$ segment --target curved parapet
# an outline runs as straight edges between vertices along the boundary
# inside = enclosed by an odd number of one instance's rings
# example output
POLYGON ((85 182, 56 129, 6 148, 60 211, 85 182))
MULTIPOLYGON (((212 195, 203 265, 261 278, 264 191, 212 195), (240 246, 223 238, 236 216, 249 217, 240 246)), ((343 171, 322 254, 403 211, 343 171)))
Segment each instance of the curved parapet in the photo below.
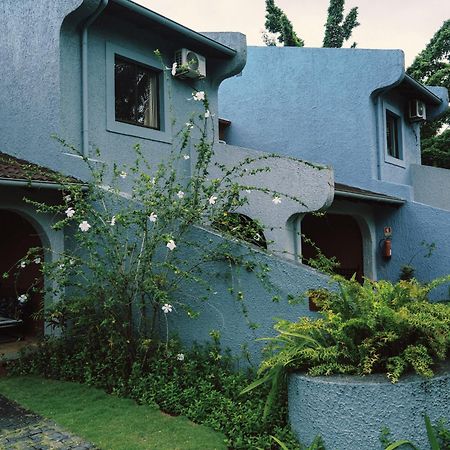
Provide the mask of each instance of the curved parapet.
MULTIPOLYGON (((334 181, 333 172, 330 167, 318 165, 297 159, 224 144, 216 144, 215 149, 214 162, 229 168, 240 166, 236 173, 236 181, 247 187, 242 194, 248 199, 248 203, 240 207, 238 211, 263 223, 266 230, 266 237, 270 241, 269 250, 281 252, 287 255, 292 253, 292 244, 294 240, 291 228, 288 224, 289 219, 296 214, 322 210, 327 208, 332 204, 334 193, 334 181)), ((210 175, 217 178, 221 173, 218 168, 212 168, 210 175)))
POLYGON ((235 56, 231 59, 225 60, 218 66, 220 70, 216 70, 215 80, 218 85, 224 80, 240 73, 243 69, 246 63, 247 57, 247 48, 246 37, 244 34, 237 32, 206 32, 202 34, 215 41, 218 42, 227 47, 235 50, 236 52, 235 56))

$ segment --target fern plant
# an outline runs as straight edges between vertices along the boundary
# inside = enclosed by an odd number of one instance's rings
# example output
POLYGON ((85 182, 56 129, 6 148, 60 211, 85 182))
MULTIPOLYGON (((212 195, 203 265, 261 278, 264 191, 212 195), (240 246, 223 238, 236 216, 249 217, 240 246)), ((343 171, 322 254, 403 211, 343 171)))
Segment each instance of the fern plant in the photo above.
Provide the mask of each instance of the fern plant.
POLYGON ((296 323, 280 319, 274 327, 278 334, 271 338, 264 338, 269 344, 266 349, 267 355, 259 369, 259 378, 244 390, 249 391, 266 382, 273 383, 266 406, 266 415, 274 404, 289 372, 294 371, 303 371, 312 376, 339 374, 367 375, 374 373, 384 373, 395 384, 404 373, 412 371, 425 377, 431 377, 436 363, 447 358, 450 351, 450 306, 445 303, 431 303, 428 298, 430 291, 439 285, 450 282, 450 275, 423 285, 415 280, 398 282, 365 280, 363 286, 353 279, 347 280, 336 276, 337 290, 321 289, 314 291, 314 300, 320 311, 318 320, 302 316, 296 323))

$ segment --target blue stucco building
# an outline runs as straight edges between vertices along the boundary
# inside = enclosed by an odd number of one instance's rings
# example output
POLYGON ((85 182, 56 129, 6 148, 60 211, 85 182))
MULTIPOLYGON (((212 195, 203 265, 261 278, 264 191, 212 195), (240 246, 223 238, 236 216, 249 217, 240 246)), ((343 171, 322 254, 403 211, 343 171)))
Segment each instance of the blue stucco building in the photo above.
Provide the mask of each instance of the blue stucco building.
MULTIPOLYGON (((271 268, 271 280, 280 299, 326 284, 327 277, 303 263, 312 255, 302 233, 314 240, 328 255, 336 255, 341 263, 340 273, 361 277, 398 279, 400 267, 412 261, 418 278, 425 281, 450 271, 449 223, 450 213, 450 178, 447 170, 420 166, 420 117, 408 117, 410 105, 425 107, 428 121, 440 115, 448 105, 447 93, 444 89, 424 87, 405 75, 402 51, 338 49, 248 48, 241 33, 198 33, 128 0, 80 0, 25 2, 6 1, 1 4, 0 24, 4 32, 0 52, 3 69, 0 78, 0 151, 15 158, 15 163, 3 162, 0 175, 0 209, 3 229, 25 243, 31 234, 38 237, 48 261, 56 261, 66 245, 64 233, 51 227, 57 218, 37 213, 22 198, 32 192, 38 199, 59 201, 59 187, 45 178, 35 179, 31 189, 20 168, 29 163, 81 179, 88 177, 82 157, 69 153, 52 135, 60 136, 94 164, 113 163, 126 166, 134 160, 133 146, 138 143, 147 161, 153 166, 167 158, 179 132, 200 106, 191 100, 193 91, 207 91, 214 124, 215 163, 232 165, 246 157, 257 159, 270 151, 282 156, 271 161, 271 172, 261 172, 251 183, 288 194, 275 208, 271 196, 257 189, 248 194, 249 201, 239 212, 266 225, 267 252, 259 252, 257 257, 271 268), (188 51, 198 55, 200 76, 181 78, 170 75, 173 61, 188 51), (126 90, 138 92, 138 82, 130 82, 130 72, 145 79, 151 102, 129 106, 126 90), (392 227, 392 259, 383 258, 384 227, 392 227), (432 257, 424 258, 421 242, 437 245, 432 257), (308 213, 327 210, 324 220, 308 213), (288 198, 300 197, 302 205, 288 198)), ((170 317, 176 330, 185 341, 208 339, 209 329, 221 330, 223 345, 238 352, 244 342, 255 355, 259 346, 253 338, 270 334, 274 317, 295 317, 311 313, 307 304, 296 306, 272 302, 272 296, 247 274, 242 274, 242 284, 246 287, 250 320, 261 325, 256 331, 248 327, 237 304, 230 300, 225 280, 214 279, 218 295, 210 302, 199 306, 201 313, 194 328, 180 313, 170 317)), ((23 248, 12 251, 4 238, 4 269, 22 256, 23 248)), ((194 230, 197 240, 222 239, 213 229, 194 230)), ((181 170, 189 175, 194 157, 181 170)), ((36 299, 35 309, 40 307, 43 299, 36 299)), ((194 152, 195 134, 189 149, 194 152)), ((3 290, 13 289, 3 282, 3 290)))
MULTIPOLYGON (((362 277, 397 280, 403 265, 413 264, 418 279, 426 281, 450 272, 450 171, 421 165, 420 140, 420 124, 425 120, 434 120, 448 108, 448 93, 444 88, 423 86, 405 74, 404 56, 401 50, 249 47, 247 65, 241 74, 224 82, 220 90, 220 114, 231 122, 226 131, 225 139, 229 144, 255 147, 333 166, 335 178, 334 200, 324 219, 302 214, 295 219, 295 229, 309 236, 329 255, 337 255, 341 262, 341 272, 346 275, 356 272, 362 277), (392 256, 385 258, 385 227, 391 227, 392 256), (428 246, 434 244, 436 250, 426 258, 428 246)), ((300 257, 309 251, 307 243, 298 240, 293 252, 300 257)))
MULTIPOLYGON (((218 139, 223 125, 218 118, 218 89, 222 81, 242 71, 246 60, 246 37, 239 33, 218 33, 200 34, 128 0, 47 0, 38 2, 6 0, 0 6, 0 24, 4 34, 0 44, 0 59, 4 68, 0 76, 0 147, 3 157, 0 167, 0 209, 3 231, 1 272, 5 271, 26 253, 27 245, 42 245, 45 261, 56 262, 69 243, 63 231, 51 228, 58 217, 38 213, 22 199, 30 195, 37 200, 57 202, 61 200, 60 187, 44 174, 51 170, 83 180, 89 176, 82 156, 95 165, 116 163, 120 166, 134 163, 133 145, 139 144, 143 155, 153 168, 167 158, 180 130, 192 116, 201 112, 199 102, 192 101, 192 92, 203 91, 207 92, 213 124, 211 137, 218 139), (171 76, 173 61, 187 52, 198 55, 200 72, 184 78, 171 76), (30 185, 24 173, 29 164, 33 164, 35 174, 42 172, 30 185), (78 156, 51 136, 56 135, 78 150, 78 156), (145 103, 141 102, 140 87, 145 79, 145 103), (23 245, 8 245, 20 241, 23 245)), ((291 246, 292 236, 289 219, 297 214, 323 209, 332 202, 333 170, 328 167, 317 167, 294 158, 276 158, 270 170, 252 178, 251 183, 294 196, 301 191, 302 204, 286 199, 274 209, 271 195, 255 190, 241 212, 254 219, 259 219, 268 226, 269 253, 260 252, 257 257, 270 266, 273 284, 281 295, 296 294, 325 283, 327 278, 306 266, 284 259, 285 250, 291 246)), ((310 314, 307 305, 296 308, 285 303, 273 304, 271 296, 247 274, 243 274, 242 282, 246 287, 251 320, 263 324, 257 332, 250 330, 241 313, 241 308, 232 300, 224 280, 215 280, 217 295, 199 308, 201 313, 194 327, 181 311, 171 315, 172 326, 185 341, 209 339, 208 331, 214 328, 222 332, 223 345, 239 353, 242 342, 255 349, 254 338, 271 332, 274 317, 310 314)), ((217 142, 215 146, 215 162, 232 165, 244 158, 259 158, 264 155, 257 146, 251 149, 217 142)), ((198 240, 222 239, 212 228, 193 231, 198 240)), ((14 288, 10 282, 4 281, 1 288, 5 295, 12 295, 14 288)), ((191 157, 180 170, 189 175, 195 157, 191 157)), ((30 314, 42 306, 43 298, 34 298, 30 314)), ((189 151, 194 155, 195 135, 193 131, 189 151)), ((218 270, 225 274, 231 269, 226 264, 218 270)), ((123 183, 124 192, 130 188, 128 177, 123 183)), ((27 280, 18 290, 27 291, 27 280)), ((45 329, 41 323, 38 335, 45 329)))

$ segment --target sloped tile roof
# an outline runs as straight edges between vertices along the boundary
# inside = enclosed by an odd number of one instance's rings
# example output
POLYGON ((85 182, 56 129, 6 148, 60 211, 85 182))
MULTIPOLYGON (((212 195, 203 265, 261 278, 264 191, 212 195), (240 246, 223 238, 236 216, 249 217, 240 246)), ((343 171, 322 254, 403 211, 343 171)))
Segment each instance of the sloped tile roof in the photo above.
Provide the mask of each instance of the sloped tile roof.
POLYGON ((64 176, 57 172, 52 170, 25 160, 14 157, 5 153, 0 152, 0 179, 8 180, 35 181, 58 184, 62 181, 73 183, 81 183, 78 179, 71 177, 64 176))

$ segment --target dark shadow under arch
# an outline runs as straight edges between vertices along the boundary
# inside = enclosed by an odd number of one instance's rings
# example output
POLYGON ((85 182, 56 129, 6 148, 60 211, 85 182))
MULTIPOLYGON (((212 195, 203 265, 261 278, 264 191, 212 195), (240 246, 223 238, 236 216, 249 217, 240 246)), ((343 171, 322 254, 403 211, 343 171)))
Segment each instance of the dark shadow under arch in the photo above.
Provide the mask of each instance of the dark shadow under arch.
POLYGON ((22 306, 23 318, 23 334, 30 337, 42 336, 44 332, 44 324, 42 319, 35 320, 32 316, 42 309, 43 299, 41 292, 43 285, 43 277, 40 269, 42 264, 32 261, 23 268, 20 268, 18 263, 27 253, 30 248, 42 248, 37 255, 42 262, 44 257, 43 245, 38 233, 31 223, 21 215, 12 211, 0 209, 0 274, 9 273, 8 278, 0 277, 0 298, 16 299, 23 294, 27 294, 29 300, 22 306))
POLYGON ((349 278, 355 274, 358 281, 362 282, 364 274, 363 241, 360 228, 356 220, 351 215, 331 214, 328 213, 322 216, 310 214, 304 216, 301 223, 302 241, 302 262, 308 264, 309 259, 317 257, 317 250, 308 241, 309 238, 320 249, 323 254, 329 258, 334 256, 341 265, 334 272, 349 278))

